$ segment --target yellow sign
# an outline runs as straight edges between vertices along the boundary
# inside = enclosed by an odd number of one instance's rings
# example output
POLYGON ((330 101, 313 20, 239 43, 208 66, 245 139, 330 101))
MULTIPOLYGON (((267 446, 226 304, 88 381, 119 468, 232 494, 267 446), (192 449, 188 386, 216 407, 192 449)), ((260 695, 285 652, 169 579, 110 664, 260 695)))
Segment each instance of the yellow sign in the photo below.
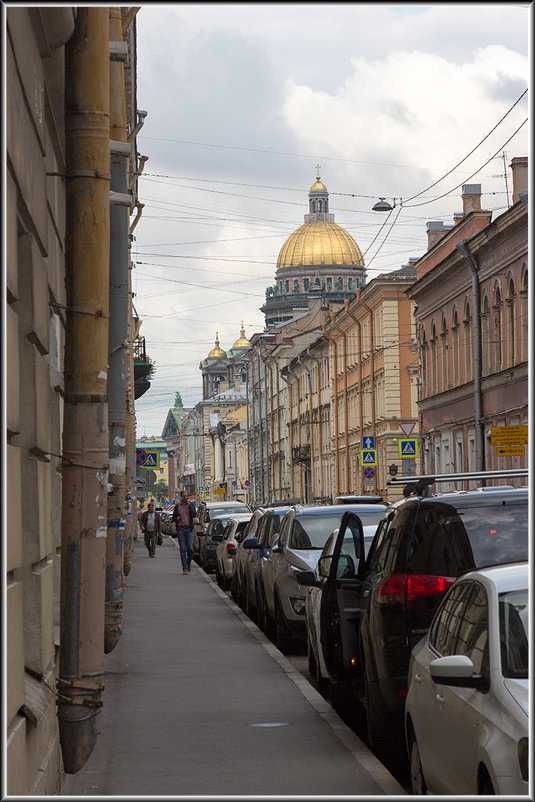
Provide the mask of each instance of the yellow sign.
POLYGON ((525 446, 508 446, 504 447, 500 446, 496 448, 496 453, 498 457, 503 456, 525 456, 525 446))
POLYGON ((225 488, 216 488, 213 492, 217 495, 225 495, 226 491, 225 488))
POLYGON ((501 446, 520 445, 528 443, 528 425, 523 425, 521 426, 513 426, 491 427, 491 445, 496 446, 501 446))

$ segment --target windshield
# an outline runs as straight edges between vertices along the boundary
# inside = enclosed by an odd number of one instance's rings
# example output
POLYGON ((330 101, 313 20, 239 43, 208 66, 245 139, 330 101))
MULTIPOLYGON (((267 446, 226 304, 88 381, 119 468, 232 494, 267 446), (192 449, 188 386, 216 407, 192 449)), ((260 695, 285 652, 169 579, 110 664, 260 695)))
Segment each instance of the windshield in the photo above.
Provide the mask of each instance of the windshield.
POLYGON ((528 624, 528 590, 523 590, 499 594, 500 646, 501 651, 502 673, 504 677, 528 679, 528 624))
POLYGON ((335 528, 339 527, 341 518, 340 512, 335 514, 309 515, 302 515, 294 519, 291 537, 289 544, 290 548, 299 549, 322 549, 328 538, 335 528))
POLYGON ((249 512, 248 508, 244 505, 239 504, 241 505, 229 506, 222 508, 211 508, 206 512, 209 512, 210 519, 223 516, 231 517, 237 513, 249 512))

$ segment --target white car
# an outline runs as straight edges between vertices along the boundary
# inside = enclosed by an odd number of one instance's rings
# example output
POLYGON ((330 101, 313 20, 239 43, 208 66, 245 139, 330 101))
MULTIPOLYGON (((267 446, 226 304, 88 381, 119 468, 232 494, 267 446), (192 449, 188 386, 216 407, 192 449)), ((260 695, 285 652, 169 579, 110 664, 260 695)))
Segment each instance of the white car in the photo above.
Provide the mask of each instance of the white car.
POLYGON ((467 795, 483 794, 528 795, 529 729, 528 667, 529 653, 528 639, 529 579, 528 563, 518 563, 469 572, 458 578, 445 595, 434 617, 427 635, 413 648, 409 671, 409 687, 406 703, 406 740, 410 758, 412 791, 416 794, 467 795))
POLYGON ((226 590, 230 585, 232 579, 234 560, 237 545, 242 539, 246 525, 251 519, 252 513, 236 515, 227 521, 221 542, 218 545, 216 551, 216 568, 215 570, 217 582, 221 588, 226 590))

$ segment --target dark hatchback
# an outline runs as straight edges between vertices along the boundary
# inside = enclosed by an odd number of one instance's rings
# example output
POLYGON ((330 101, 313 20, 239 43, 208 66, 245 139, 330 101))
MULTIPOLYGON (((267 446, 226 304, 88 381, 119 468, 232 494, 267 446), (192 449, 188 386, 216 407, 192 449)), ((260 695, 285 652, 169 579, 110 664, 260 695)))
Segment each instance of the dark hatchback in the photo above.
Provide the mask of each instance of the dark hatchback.
MULTIPOLYGON (((475 568, 528 560, 528 489, 452 492, 429 497, 408 497, 392 505, 385 514, 373 539, 367 558, 363 560, 362 528, 357 512, 346 513, 341 524, 328 575, 321 582, 321 645, 331 681, 337 685, 338 706, 358 711, 360 701, 364 704, 370 748, 392 763, 393 755, 404 760, 403 721, 409 661, 412 648, 424 635, 445 592, 457 576, 475 568)), ((297 575, 301 584, 317 584, 318 579, 305 572, 309 576, 297 575)))

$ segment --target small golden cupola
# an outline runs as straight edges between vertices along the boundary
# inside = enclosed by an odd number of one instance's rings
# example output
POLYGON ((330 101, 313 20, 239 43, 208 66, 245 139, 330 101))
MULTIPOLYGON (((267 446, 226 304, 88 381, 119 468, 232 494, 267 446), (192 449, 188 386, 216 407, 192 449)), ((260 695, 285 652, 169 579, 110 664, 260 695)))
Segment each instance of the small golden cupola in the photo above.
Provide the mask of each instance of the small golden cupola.
POLYGON ((215 346, 209 353, 207 358, 217 358, 226 356, 226 352, 222 349, 221 350, 218 337, 218 333, 216 331, 215 346))
POLYGON ((233 349, 238 348, 247 348, 251 346, 250 342, 245 336, 244 325, 242 320, 241 324, 240 337, 232 346, 233 349))

